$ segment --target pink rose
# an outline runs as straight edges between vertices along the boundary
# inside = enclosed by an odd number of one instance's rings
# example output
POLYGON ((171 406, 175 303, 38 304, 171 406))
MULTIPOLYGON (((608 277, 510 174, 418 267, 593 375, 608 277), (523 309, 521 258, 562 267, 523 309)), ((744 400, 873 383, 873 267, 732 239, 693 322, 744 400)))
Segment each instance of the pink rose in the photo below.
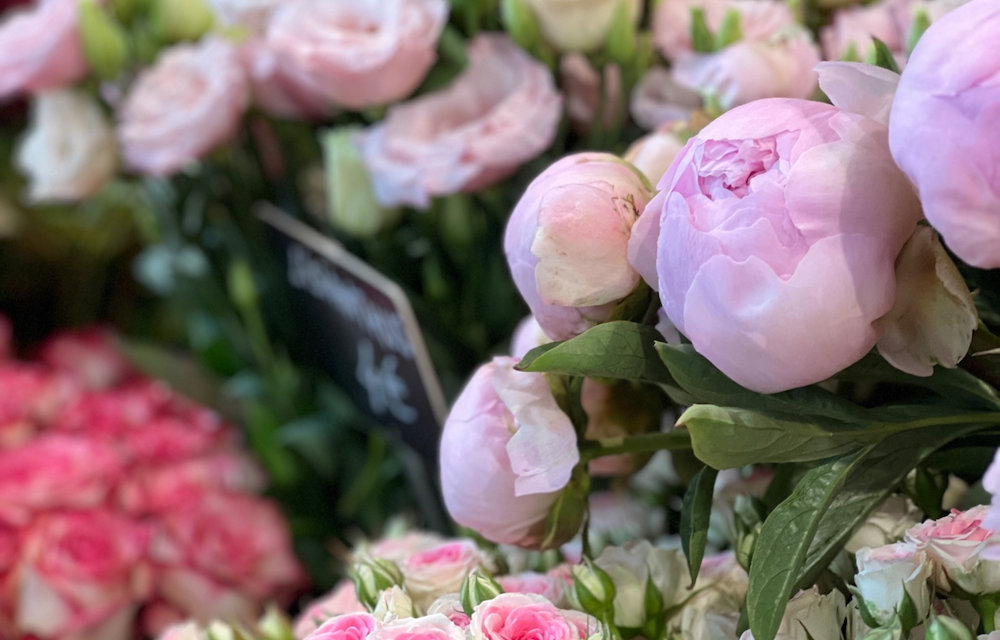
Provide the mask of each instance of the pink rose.
POLYGON ((978 506, 964 512, 954 510, 949 515, 937 520, 928 520, 906 532, 906 542, 914 544, 934 563, 934 576, 939 587, 948 592, 956 587, 970 595, 1000 593, 1000 560, 994 560, 995 550, 1000 544, 1000 535, 982 526, 990 507, 978 506))
POLYGON ((536 594, 542 596, 557 606, 567 606, 566 593, 568 586, 566 580, 559 576, 547 573, 526 572, 518 574, 497 577, 496 579, 506 593, 536 594))
POLYGON ((646 71, 630 95, 630 114, 637 124, 646 129, 655 129, 677 123, 687 123, 695 110, 702 106, 702 99, 699 94, 679 85, 674 79, 671 70, 656 66, 646 71))
POLYGON ((306 606, 295 622, 294 630, 295 636, 298 640, 302 640, 318 629, 324 622, 336 616, 353 613, 366 613, 366 608, 359 601, 356 594, 356 588, 353 582, 345 579, 340 581, 333 590, 318 600, 313 602, 306 606))
POLYGON ((1000 98, 1000 85, 984 80, 997 76, 1000 54, 1000 6, 990 0, 973 0, 933 23, 914 50, 900 79, 890 119, 890 143, 894 159, 916 186, 927 220, 940 232, 949 248, 967 263, 983 268, 1000 268, 1000 173, 997 169, 996 149, 1000 147, 1000 114, 995 107, 1000 98), (955 56, 958 50, 978 51, 975 56, 955 56))
POLYGON ((931 604, 931 596, 928 580, 931 575, 931 566, 924 554, 915 544, 902 542, 873 549, 865 547, 857 551, 856 558, 858 570, 855 580, 856 585, 864 600, 864 605, 874 618, 885 624, 889 623, 896 611, 900 611, 907 597, 912 601, 918 621, 927 618, 931 604))
POLYGON ((12 522, 24 524, 30 520, 32 513, 54 509, 77 509, 94 507, 105 501, 122 473, 121 463, 114 449, 106 444, 73 436, 50 434, 35 439, 21 447, 0 453, 0 515, 12 522))
POLYGON ((441 595, 458 592, 465 578, 475 569, 483 564, 485 559, 475 542, 465 539, 448 541, 436 546, 413 554, 400 563, 399 567, 404 576, 407 592, 418 607, 424 609, 441 595))
POLYGON ((0 450, 18 446, 28 441, 39 427, 47 426, 62 408, 73 401, 80 390, 74 382, 64 376, 50 374, 40 368, 11 361, 0 361, 0 386, 4 391, 0 396, 0 450))
POLYGON ((505 233, 504 248, 515 283, 539 324, 551 339, 564 340, 579 334, 595 325, 608 320, 618 300, 627 296, 639 283, 640 276, 628 261, 627 249, 632 227, 652 196, 649 185, 635 168, 614 156, 600 153, 581 153, 564 158, 551 166, 531 183, 512 214, 505 233))
POLYGON ((578 640, 589 637, 599 626, 586 614, 560 610, 543 596, 531 594, 504 593, 477 606, 471 620, 469 632, 473 640, 528 640, 541 637, 547 640, 578 640))
POLYGON ((407 97, 416 89, 436 60, 437 42, 448 16, 449 7, 445 0, 337 0, 319 3, 309 0, 292 0, 276 8, 267 30, 266 47, 275 53, 282 71, 315 95, 323 97, 330 104, 356 110, 389 104, 407 97))
MULTIPOLYGON (((877 321, 892 308, 895 292, 894 261, 920 218, 920 208, 910 185, 891 160, 885 127, 874 120, 819 103, 795 100, 774 99, 754 102, 725 114, 692 138, 660 182, 661 192, 648 208, 661 216, 642 216, 633 235, 639 241, 658 237, 656 268, 661 299, 670 321, 691 340, 695 348, 736 382, 757 392, 772 393, 822 381, 865 356, 883 333, 877 321)), ((651 250, 635 250, 632 255, 649 257, 651 250)), ((651 265, 641 264, 638 270, 648 274, 651 265)))
POLYGON ((465 612, 459 594, 445 594, 433 602, 427 610, 428 615, 440 614, 445 616, 454 624, 464 631, 468 629, 471 619, 465 612))
POLYGON ((543 374, 516 372, 513 367, 517 361, 511 358, 496 358, 476 372, 456 401, 445 424, 440 450, 442 490, 446 506, 457 523, 474 529, 488 539, 498 543, 530 545, 540 543, 548 510, 567 483, 579 458, 574 431, 568 417, 558 408, 543 374))
POLYGON ((17 93, 33 93, 73 83, 83 78, 88 71, 77 27, 77 0, 39 0, 35 6, 29 9, 13 11, 0 25, 0 100, 17 93))
POLYGON ((53 639, 76 637, 106 640, 129 640, 132 631, 130 624, 135 614, 131 603, 146 590, 142 561, 146 540, 145 530, 132 521, 109 511, 96 510, 87 512, 48 514, 38 517, 25 532, 19 570, 17 625, 22 632, 53 639), (100 636, 94 631, 99 628, 107 632, 100 636), (77 637, 70 634, 92 632, 77 637))
POLYGON ((560 58, 559 67, 562 87, 565 94, 567 112, 571 121, 578 130, 584 133, 588 132, 601 112, 601 121, 598 126, 603 129, 610 129, 623 125, 627 115, 619 105, 619 100, 623 91, 621 69, 616 63, 608 63, 601 74, 592 67, 587 57, 579 53, 571 53, 560 58))
POLYGON ((890 0, 881 0, 873 4, 842 9, 834 14, 833 22, 822 29, 820 38, 826 60, 842 60, 849 52, 853 52, 854 59, 858 61, 867 59, 874 46, 874 38, 880 39, 894 52, 902 53, 904 46, 902 35, 897 27, 894 6, 890 0))
POLYGON ((159 463, 185 460, 209 452, 220 443, 224 433, 200 429, 184 420, 171 417, 157 417, 144 424, 125 430, 118 435, 118 441, 131 460, 137 462, 152 462, 159 463))
POLYGON ((142 72, 133 86, 120 111, 118 133, 124 159, 129 168, 140 173, 155 176, 169 176, 231 139, 236 133, 249 100, 249 91, 237 50, 231 45, 220 40, 208 39, 196 45, 187 44, 175 46, 161 55, 154 66, 142 72))
POLYGON ((820 62, 819 51, 808 32, 803 29, 787 28, 782 34, 766 41, 743 40, 714 53, 686 53, 678 55, 672 75, 679 85, 715 98, 723 110, 766 98, 782 97, 803 99, 810 98, 817 86, 817 76, 813 68, 820 62))
POLYGON ((654 43, 668 60, 675 60, 682 54, 692 52, 691 33, 691 8, 699 8, 703 10, 707 26, 713 35, 718 32, 730 11, 736 11, 740 16, 740 26, 743 39, 747 41, 761 41, 770 38, 786 27, 796 24, 795 17, 787 4, 778 0, 663 0, 657 6, 652 22, 654 43))
POLYGON ((14 351, 13 336, 13 328, 10 319, 0 313, 0 362, 10 359, 13 355, 14 351))
POLYGON ((397 564, 402 563, 412 555, 438 546, 445 542, 444 538, 438 534, 419 530, 414 530, 397 537, 388 537, 377 540, 369 547, 368 552, 373 556, 389 560, 397 564))
POLYGON ((405 205, 426 210, 432 197, 464 192, 475 192, 500 182, 550 146, 555 136, 562 114, 562 104, 550 71, 532 58, 503 34, 481 34, 468 43, 468 64, 460 76, 444 89, 392 107, 384 121, 368 129, 357 140, 365 164, 370 172, 376 197, 383 206, 405 205))
POLYGON ((370 637, 376 629, 380 626, 377 620, 371 615, 367 613, 353 613, 335 617, 321 625, 318 629, 307 636, 305 640, 365 640, 370 637))
POLYGON ((73 376, 91 390, 99 390, 108 389, 121 383, 135 372, 128 360, 121 354, 116 344, 113 332, 104 328, 95 327, 76 331, 60 333, 47 340, 40 349, 38 358, 41 362, 55 370, 73 376))
POLYGON ((238 492, 255 493, 261 491, 266 485, 266 478, 258 463, 251 456, 233 452, 220 452, 203 457, 147 468, 133 469, 126 480, 119 485, 119 498, 124 508, 133 513, 162 513, 184 509, 196 504, 210 491, 221 489, 238 492))
POLYGON ((668 125, 642 137, 631 145, 622 158, 630 163, 643 173, 652 184, 657 184, 667 170, 684 147, 684 143, 672 127, 668 125))
POLYGON ((389 623, 377 629, 369 636, 370 640, 466 640, 465 632, 444 615, 440 614, 434 614, 423 617, 404 619, 389 623))

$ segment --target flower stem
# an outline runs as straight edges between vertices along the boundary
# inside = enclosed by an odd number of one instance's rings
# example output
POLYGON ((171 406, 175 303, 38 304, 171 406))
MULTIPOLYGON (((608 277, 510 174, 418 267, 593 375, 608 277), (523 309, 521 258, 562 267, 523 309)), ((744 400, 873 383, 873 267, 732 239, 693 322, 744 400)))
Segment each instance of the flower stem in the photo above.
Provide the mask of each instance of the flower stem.
POLYGON ((997 598, 989 595, 984 595, 971 600, 981 618, 980 623, 983 628, 984 633, 989 634, 996 630, 995 619, 1000 603, 997 598))
POLYGON ((588 441, 581 446, 581 457, 583 461, 587 461, 602 457, 630 453, 647 453, 662 450, 691 449, 690 433, 685 429, 676 429, 666 433, 652 433, 628 437, 603 439, 592 441, 588 441))

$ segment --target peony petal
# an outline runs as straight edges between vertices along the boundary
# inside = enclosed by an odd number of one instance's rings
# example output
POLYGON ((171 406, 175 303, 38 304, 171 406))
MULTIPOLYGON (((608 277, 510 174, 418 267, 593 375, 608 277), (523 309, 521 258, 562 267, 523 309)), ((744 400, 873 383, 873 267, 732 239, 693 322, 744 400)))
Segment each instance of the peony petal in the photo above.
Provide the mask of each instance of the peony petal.
POLYGON ((879 353, 895 367, 916 376, 931 376, 936 363, 948 368, 954 368, 967 353, 972 339, 972 334, 978 325, 978 317, 970 291, 932 229, 928 227, 919 227, 903 248, 896 262, 896 300, 892 309, 881 321, 885 333, 877 346, 879 353))
POLYGON ((816 66, 820 87, 826 94, 834 105, 846 111, 862 115, 888 126, 890 113, 900 76, 892 71, 871 65, 851 62, 823 62, 816 66))

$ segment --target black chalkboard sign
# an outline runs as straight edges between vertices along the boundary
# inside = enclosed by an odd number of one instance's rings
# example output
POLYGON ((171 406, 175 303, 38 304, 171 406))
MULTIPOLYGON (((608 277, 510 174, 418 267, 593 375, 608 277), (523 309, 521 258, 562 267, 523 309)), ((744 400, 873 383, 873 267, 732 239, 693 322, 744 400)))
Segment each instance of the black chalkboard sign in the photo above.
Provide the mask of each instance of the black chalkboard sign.
POLYGON ((270 205, 262 203, 256 209, 257 216, 269 225, 273 242, 279 251, 292 298, 304 335, 312 341, 318 363, 351 397, 358 407, 380 424, 397 428, 405 441, 430 462, 436 459, 440 428, 446 415, 446 404, 410 303, 398 285, 349 252, 341 245, 270 205))

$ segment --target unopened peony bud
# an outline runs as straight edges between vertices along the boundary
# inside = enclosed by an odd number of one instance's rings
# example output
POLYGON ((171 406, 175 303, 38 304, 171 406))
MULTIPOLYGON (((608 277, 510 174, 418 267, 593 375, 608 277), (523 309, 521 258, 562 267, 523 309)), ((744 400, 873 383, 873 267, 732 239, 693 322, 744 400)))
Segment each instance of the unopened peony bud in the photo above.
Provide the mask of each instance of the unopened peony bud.
POLYGON ((492 599, 504 592, 503 588, 494 579, 481 569, 476 569, 463 581, 460 592, 460 600, 465 613, 470 616, 474 613, 475 608, 481 603, 492 599))
POLYGON ((500 6, 501 20, 506 30, 514 41, 525 50, 533 51, 540 41, 539 31, 537 22, 531 11, 525 3, 525 0, 501 0, 500 6))
POLYGON ((373 614, 375 618, 385 624, 400 620, 420 617, 421 613, 412 600, 399 585, 395 585, 381 592, 374 609, 373 614))
POLYGON ((326 189, 329 221, 336 228, 354 237, 369 238, 398 221, 402 211, 398 208, 384 208, 376 200, 369 175, 358 149, 351 138, 359 129, 355 127, 345 127, 331 130, 321 135, 326 178, 326 189))
POLYGON ((388 560, 362 553, 356 556, 352 572, 352 577, 355 583, 359 601, 372 609, 377 605, 381 592, 394 586, 403 585, 404 577, 396 564, 388 560))
POLYGON ((199 39, 212 27, 215 18, 212 10, 204 0, 153 0, 152 6, 151 19, 155 35, 162 41, 170 43, 185 41, 195 41, 199 39))
POLYGON ((955 618, 947 616, 935 616, 930 622, 927 627, 926 636, 926 640, 972 640, 974 636, 969 628, 955 618))
POLYGON ((569 592, 569 599, 575 609, 587 612, 598 617, 602 617, 613 609, 616 592, 615 584, 607 572, 588 560, 583 564, 576 565, 572 567, 573 584, 569 592))
POLYGON ((92 72, 100 79, 113 79, 123 71, 128 62, 128 48, 124 29, 94 0, 86 0, 78 4, 79 22, 79 31, 85 56, 92 72))

